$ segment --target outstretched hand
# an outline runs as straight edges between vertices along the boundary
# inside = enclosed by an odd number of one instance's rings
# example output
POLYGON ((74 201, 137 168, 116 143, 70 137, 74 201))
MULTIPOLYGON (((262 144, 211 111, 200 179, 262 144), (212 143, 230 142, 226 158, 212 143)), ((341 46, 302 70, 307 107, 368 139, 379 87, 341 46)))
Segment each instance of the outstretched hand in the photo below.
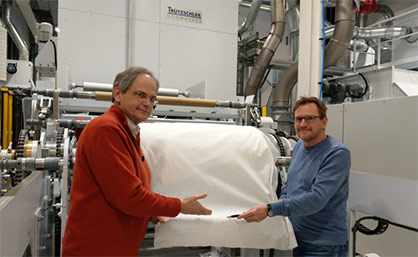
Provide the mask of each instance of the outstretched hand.
POLYGON ((154 223, 152 224, 162 223, 166 223, 166 221, 163 217, 157 216, 159 217, 150 217, 150 222, 154 223))
POLYGON ((259 222, 263 220, 267 217, 267 205, 263 204, 265 205, 258 205, 254 206, 248 210, 244 212, 239 216, 238 215, 237 219, 245 219, 248 223, 255 222, 259 222))
POLYGON ((207 197, 206 193, 198 195, 192 196, 190 196, 185 198, 181 200, 181 213, 186 214, 206 215, 210 215, 212 212, 212 210, 208 209, 201 204, 198 200, 203 199, 207 197))

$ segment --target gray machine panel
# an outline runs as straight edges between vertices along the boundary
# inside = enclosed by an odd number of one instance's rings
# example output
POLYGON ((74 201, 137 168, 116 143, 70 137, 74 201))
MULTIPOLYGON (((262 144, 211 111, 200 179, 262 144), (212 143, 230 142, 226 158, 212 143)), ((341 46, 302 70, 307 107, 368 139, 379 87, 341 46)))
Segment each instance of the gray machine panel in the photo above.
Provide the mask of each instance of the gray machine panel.
MULTIPOLYGON (((34 172, 0 199, 0 256, 23 256, 25 250, 28 244, 29 244, 38 237, 36 227, 37 226, 36 211, 39 205, 41 196, 42 172, 34 172)), ((36 247, 34 244, 32 247, 36 247)))
POLYGON ((348 208, 368 214, 378 216, 402 224, 418 228, 418 96, 412 97, 403 97, 381 100, 342 104, 342 106, 329 106, 329 119, 327 133, 340 139, 338 135, 342 134, 341 141, 348 146, 351 152, 352 161, 350 179, 350 195, 348 203, 348 208), (340 110, 344 110, 343 115, 340 110))
POLYGON ((327 115, 329 119, 326 129, 326 135, 330 135, 336 139, 341 142, 343 142, 343 132, 344 104, 336 104, 332 105, 327 105, 327 115))
POLYGON ((403 97, 384 100, 371 101, 345 104, 344 123, 344 143, 350 148, 352 156, 352 170, 372 173, 378 175, 397 177, 406 179, 417 180, 418 171, 418 97, 403 97))

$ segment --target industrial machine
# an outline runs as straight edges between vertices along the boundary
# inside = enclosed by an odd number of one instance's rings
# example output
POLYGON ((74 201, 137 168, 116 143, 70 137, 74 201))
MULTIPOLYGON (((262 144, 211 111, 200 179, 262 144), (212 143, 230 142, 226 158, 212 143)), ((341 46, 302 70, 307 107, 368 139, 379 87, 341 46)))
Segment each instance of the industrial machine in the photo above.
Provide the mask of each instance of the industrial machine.
MULTIPOLYGON (((349 204, 352 231, 350 255, 355 256, 374 251, 383 255, 394 255, 392 244, 399 245, 399 241, 416 242, 417 237, 418 143, 417 127, 418 85, 418 1, 405 2, 368 0, 354 1, 331 0, 323 1, 259 0, 239 1, 240 18, 243 22, 238 29, 238 38, 232 37, 239 51, 231 62, 217 61, 237 64, 234 74, 211 74, 207 72, 204 76, 228 78, 237 76, 233 89, 238 99, 224 100, 208 99, 208 89, 214 85, 203 78, 184 90, 172 87, 160 88, 158 95, 158 104, 148 120, 152 122, 183 122, 253 126, 263 131, 278 150, 276 165, 279 173, 278 195, 286 180, 286 170, 290 164, 293 147, 298 140, 293 128, 292 108, 299 95, 318 95, 328 106, 328 133, 348 146, 352 154, 349 204), (370 236, 386 233, 388 240, 370 236), (378 222, 375 229, 370 229, 374 224, 367 220, 378 222), (391 227, 400 227, 399 231, 391 232, 391 227)), ((0 30, 0 78, 2 90, 0 197, 0 256, 59 256, 61 239, 64 231, 69 207, 69 196, 78 135, 91 119, 106 111, 111 104, 111 84, 99 82, 80 82, 71 80, 72 74, 91 76, 75 64, 58 66, 59 54, 55 1, 50 1, 49 6, 42 6, 41 1, 1 1, 2 16, 0 30), (50 17, 41 16, 42 7, 55 14, 50 17), (65 74, 64 79, 58 80, 59 74, 65 74)), ((213 248, 205 256, 278 256, 277 249, 246 249, 213 248)), ((184 30, 197 26, 189 35, 200 35, 218 30, 210 9, 204 10, 202 18, 209 17, 207 23, 194 20, 192 25, 186 23, 184 30)), ((183 21, 176 19, 171 28, 166 20, 159 23, 161 36, 173 29, 175 35, 183 33, 177 30, 183 21)), ((171 73, 164 68, 164 59, 157 65, 159 74, 166 83, 171 80, 163 75, 171 73)), ((226 33, 222 31, 215 37, 211 34, 206 36, 225 46, 226 33)), ((403 247, 402 255, 417 255, 415 247, 403 247)), ((132 34, 128 34, 128 55, 133 53, 132 34)), ((61 12, 63 16, 78 8, 74 3, 74 9, 64 7, 61 12)), ((66 41, 60 41, 61 45, 68 46, 71 37, 64 33, 66 41)), ((149 52, 173 53, 162 47, 165 41, 161 40, 161 50, 149 52)), ((204 0, 198 0, 195 9, 204 8, 204 0)), ((131 0, 126 8, 132 11, 135 1, 131 0)), ((128 19, 131 26, 135 16, 130 14, 128 19)), ((63 18, 68 32, 73 30, 63 18)), ((92 74, 98 65, 96 60, 92 66, 92 74)), ((71 57, 65 56, 65 62, 70 62, 71 57)), ((222 91, 223 87, 212 91, 222 91)))

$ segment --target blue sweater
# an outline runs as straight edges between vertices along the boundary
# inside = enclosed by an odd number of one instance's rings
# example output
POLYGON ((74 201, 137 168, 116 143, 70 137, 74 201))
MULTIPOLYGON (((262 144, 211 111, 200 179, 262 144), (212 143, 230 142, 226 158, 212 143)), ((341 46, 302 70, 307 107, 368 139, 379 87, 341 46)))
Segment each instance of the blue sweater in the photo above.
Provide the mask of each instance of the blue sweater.
POLYGON ((319 143, 311 147, 305 147, 302 140, 295 145, 291 162, 288 172, 288 178, 280 198, 284 200, 272 204, 273 214, 276 215, 288 216, 293 225, 297 240, 313 244, 330 245, 340 245, 348 242, 347 218, 346 205, 349 189, 349 174, 351 162, 350 151, 346 146, 330 136, 327 136, 327 138, 319 143))

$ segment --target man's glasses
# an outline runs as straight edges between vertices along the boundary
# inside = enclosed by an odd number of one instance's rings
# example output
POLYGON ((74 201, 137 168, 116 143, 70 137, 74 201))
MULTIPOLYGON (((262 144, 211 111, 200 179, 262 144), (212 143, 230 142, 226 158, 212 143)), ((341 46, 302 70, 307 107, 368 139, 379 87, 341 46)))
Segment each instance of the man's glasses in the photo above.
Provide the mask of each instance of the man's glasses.
POLYGON ((141 91, 137 91, 133 89, 131 89, 135 94, 137 98, 142 100, 147 99, 149 100, 151 104, 155 105, 158 101, 156 96, 149 96, 145 93, 141 91))
POLYGON ((301 124, 302 120, 305 120, 306 123, 310 123, 317 118, 321 118, 321 116, 306 116, 302 117, 295 117, 294 120, 295 124, 301 124))

